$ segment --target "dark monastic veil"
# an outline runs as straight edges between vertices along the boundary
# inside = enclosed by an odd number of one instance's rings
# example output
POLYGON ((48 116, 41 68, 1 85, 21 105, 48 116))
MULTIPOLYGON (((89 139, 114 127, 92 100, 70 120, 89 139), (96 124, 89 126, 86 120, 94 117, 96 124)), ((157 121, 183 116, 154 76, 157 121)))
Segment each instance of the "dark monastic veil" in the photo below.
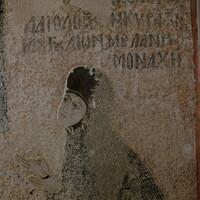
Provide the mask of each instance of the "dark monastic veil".
POLYGON ((114 93, 112 85, 106 75, 96 68, 88 67, 77 67, 70 72, 66 82, 68 90, 81 95, 87 103, 87 112, 82 121, 72 127, 66 128, 67 139, 65 147, 65 159, 62 172, 62 188, 59 194, 50 194, 47 196, 47 200, 163 200, 164 196, 162 190, 157 186, 150 173, 138 157, 112 129, 110 124, 109 117, 112 110, 112 106, 114 98, 114 93))

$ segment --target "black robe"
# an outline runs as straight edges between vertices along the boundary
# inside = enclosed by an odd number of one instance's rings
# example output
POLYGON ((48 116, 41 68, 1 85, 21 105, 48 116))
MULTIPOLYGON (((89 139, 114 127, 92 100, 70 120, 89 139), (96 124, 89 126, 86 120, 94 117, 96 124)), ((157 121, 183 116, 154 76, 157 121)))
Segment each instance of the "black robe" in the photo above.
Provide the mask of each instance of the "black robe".
POLYGON ((95 144, 91 147, 92 140, 88 141, 87 129, 82 129, 80 125, 74 132, 67 131, 67 141, 65 147, 66 154, 62 172, 62 188, 59 194, 49 194, 45 200, 164 200, 163 194, 159 187, 155 183, 152 177, 148 171, 135 153, 125 145, 121 139, 112 133, 111 132, 111 137, 105 137, 105 140, 102 140, 100 146, 95 144))

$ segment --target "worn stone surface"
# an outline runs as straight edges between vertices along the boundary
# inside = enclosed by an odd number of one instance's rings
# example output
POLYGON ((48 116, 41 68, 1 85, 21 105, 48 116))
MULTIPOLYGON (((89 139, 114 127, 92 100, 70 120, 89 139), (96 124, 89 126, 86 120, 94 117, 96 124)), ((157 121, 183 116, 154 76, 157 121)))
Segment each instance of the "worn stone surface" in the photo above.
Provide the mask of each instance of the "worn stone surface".
MULTIPOLYGON (((0 196, 2 200, 33 199, 40 199, 53 198, 62 186, 62 177, 66 167, 66 145, 70 142, 64 125, 57 119, 58 109, 62 100, 67 76, 72 69, 78 66, 91 66, 98 69, 107 76, 113 88, 113 96, 112 101, 106 103, 110 110, 110 117, 106 121, 102 118, 108 109, 102 106, 99 112, 94 113, 87 125, 90 134, 109 130, 116 135, 111 137, 110 141, 114 141, 114 137, 119 137, 126 147, 136 153, 138 158, 155 183, 163 191, 164 199, 173 200, 196 200, 195 163, 195 100, 192 55, 192 41, 190 17, 190 4, 188 0, 113 0, 107 1, 73 0, 69 1, 55 0, 22 0, 14 1, 8 0, 5 4, 4 29, 4 75, 6 80, 7 106, 8 124, 9 130, 0 135, 0 196), (34 171, 43 171, 44 174, 38 173, 39 177, 45 179, 33 179, 34 171), (43 174, 50 175, 56 179, 56 183, 43 174), (102 122, 92 123, 99 118, 97 113, 102 122), (52 191, 47 194, 48 189, 52 191), (55 187, 58 191, 53 191, 55 187)), ((100 148, 104 138, 94 139, 99 137, 97 133, 96 137, 89 137, 85 145, 89 147, 95 146, 100 148)), ((111 93, 100 89, 95 102, 98 109, 98 100, 111 93)), ((94 167, 96 176, 100 180, 104 171, 99 171, 94 167)), ((99 160, 97 155, 91 162, 95 165, 99 160)), ((119 161, 125 159, 124 156, 119 157, 119 161)), ((120 176, 123 170, 119 166, 120 176)), ((109 152, 108 145, 104 152, 109 152)), ((87 155, 94 154, 90 150, 87 155)), ((120 191, 127 187, 124 181, 124 187, 120 191)), ((96 188, 102 188, 101 183, 96 188)), ((109 164, 110 157, 106 158, 109 164)), ((80 141, 76 137, 74 141, 80 141)))
POLYGON ((0 133, 3 133, 8 130, 7 115, 7 110, 6 93, 6 85, 5 81, 4 66, 4 35, 3 31, 4 23, 3 25, 4 17, 4 6, 3 2, 0 2, 0 133))

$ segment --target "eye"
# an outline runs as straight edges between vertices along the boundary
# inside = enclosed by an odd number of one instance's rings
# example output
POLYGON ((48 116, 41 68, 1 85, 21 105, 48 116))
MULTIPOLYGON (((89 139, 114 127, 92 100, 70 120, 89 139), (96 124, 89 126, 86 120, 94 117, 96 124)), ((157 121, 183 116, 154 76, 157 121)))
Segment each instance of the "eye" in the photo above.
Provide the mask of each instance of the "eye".
POLYGON ((71 101, 71 97, 68 95, 64 97, 64 102, 70 102, 71 101))

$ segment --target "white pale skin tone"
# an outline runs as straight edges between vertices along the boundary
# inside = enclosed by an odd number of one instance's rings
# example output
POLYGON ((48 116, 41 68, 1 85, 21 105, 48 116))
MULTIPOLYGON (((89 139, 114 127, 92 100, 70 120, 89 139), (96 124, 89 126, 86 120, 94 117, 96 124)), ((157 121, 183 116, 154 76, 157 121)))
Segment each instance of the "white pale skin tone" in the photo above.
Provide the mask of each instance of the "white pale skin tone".
POLYGON ((82 120, 86 112, 87 108, 87 106, 85 102, 80 96, 76 94, 71 92, 67 92, 64 96, 60 105, 58 112, 58 120, 64 125, 68 127, 70 127, 77 124, 78 123, 82 120))

